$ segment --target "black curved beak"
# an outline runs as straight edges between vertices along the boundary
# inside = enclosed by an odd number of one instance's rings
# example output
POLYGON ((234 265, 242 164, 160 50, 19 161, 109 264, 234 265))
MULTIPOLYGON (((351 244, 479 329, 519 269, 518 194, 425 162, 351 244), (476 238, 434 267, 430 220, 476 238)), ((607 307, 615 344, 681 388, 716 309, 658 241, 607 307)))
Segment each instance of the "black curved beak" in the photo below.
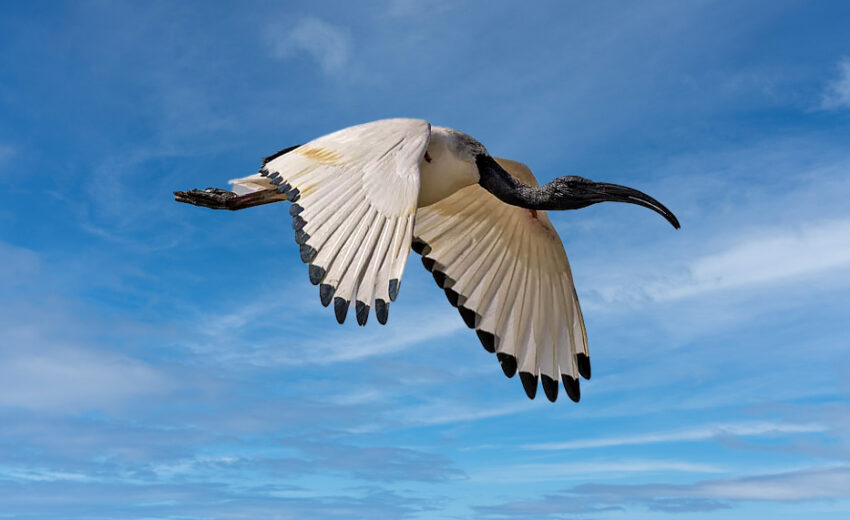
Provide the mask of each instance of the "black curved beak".
POLYGON ((594 182, 585 188, 588 192, 588 198, 594 199, 592 203, 607 201, 630 203, 645 207, 658 213, 664 217, 674 228, 679 229, 680 223, 674 214, 662 204, 652 197, 638 190, 620 185, 607 183, 594 182))

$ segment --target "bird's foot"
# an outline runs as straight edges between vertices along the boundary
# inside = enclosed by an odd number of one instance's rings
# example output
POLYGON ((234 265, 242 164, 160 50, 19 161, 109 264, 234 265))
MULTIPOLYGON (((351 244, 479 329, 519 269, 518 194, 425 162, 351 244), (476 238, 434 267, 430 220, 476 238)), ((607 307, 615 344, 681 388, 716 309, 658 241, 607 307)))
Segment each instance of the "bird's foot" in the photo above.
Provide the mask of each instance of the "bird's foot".
POLYGON ((234 209, 234 203, 239 197, 236 193, 222 189, 216 188, 208 188, 204 190, 194 189, 186 192, 180 191, 174 191, 175 201, 215 209, 234 209))

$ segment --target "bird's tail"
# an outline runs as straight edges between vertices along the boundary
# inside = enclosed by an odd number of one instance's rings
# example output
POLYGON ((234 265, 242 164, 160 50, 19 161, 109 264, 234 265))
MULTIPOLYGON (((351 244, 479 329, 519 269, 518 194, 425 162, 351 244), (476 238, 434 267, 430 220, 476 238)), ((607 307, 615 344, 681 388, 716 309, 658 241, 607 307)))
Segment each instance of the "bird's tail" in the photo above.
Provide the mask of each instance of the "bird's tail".
MULTIPOLYGON (((232 185, 233 192, 240 195, 268 190, 276 190, 277 186, 271 183, 270 178, 262 175, 259 173, 254 173, 256 174, 241 178, 229 180, 228 183, 232 185)), ((285 195, 280 200, 286 200, 285 195)))

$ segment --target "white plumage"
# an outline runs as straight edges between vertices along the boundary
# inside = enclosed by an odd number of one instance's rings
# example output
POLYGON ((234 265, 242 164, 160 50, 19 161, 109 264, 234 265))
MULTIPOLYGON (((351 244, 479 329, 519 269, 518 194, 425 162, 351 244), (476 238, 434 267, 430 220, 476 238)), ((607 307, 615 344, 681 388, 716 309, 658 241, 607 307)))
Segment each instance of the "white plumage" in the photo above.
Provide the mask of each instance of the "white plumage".
MULTIPOLYGON (((278 157, 263 166, 268 185, 279 179, 298 191, 297 208, 304 208, 294 215, 304 260, 312 265, 311 279, 334 289, 335 308, 338 314, 354 300, 373 307, 376 300, 381 307, 396 297, 390 294, 390 280, 395 280, 393 290, 401 278, 409 251, 420 184, 419 164, 429 142, 430 126, 427 122, 414 120, 390 120, 345 129, 319 138, 278 157)), ((256 184, 257 176, 231 181, 234 185, 256 184)))
POLYGON ((364 324, 372 308, 381 324, 387 321, 390 302, 396 298, 411 245, 468 325, 475 329, 486 350, 496 353, 507 376, 519 371, 526 394, 533 399, 539 377, 548 399, 555 401, 560 379, 572 400, 579 401, 578 376, 591 377, 585 328, 566 253, 544 209, 574 209, 605 200, 631 202, 655 209, 678 228, 674 215, 651 197, 631 189, 567 176, 540 188, 528 167, 515 161, 491 158, 484 147, 466 134, 413 119, 389 119, 346 128, 267 158, 259 173, 232 181, 234 192, 212 189, 175 192, 178 201, 220 209, 238 209, 288 199, 302 260, 310 265, 310 280, 319 286, 322 305, 333 303, 337 320, 342 324, 352 301, 358 323, 364 324))
MULTIPOLYGON (((430 206, 419 209, 414 232, 416 248, 422 252, 425 266, 434 273, 437 283, 445 289, 450 302, 459 308, 466 324, 475 329, 485 348, 498 353, 507 374, 511 375, 518 369, 520 374, 543 375, 547 394, 556 392, 561 373, 579 379, 576 354, 588 354, 585 329, 566 254, 557 232, 544 211, 529 210, 505 204, 480 186, 471 185, 430 206)), ((504 159, 496 159, 510 174, 527 185, 537 185, 536 179, 524 164, 504 159)), ((535 385, 525 377, 524 385, 532 389, 535 385)))

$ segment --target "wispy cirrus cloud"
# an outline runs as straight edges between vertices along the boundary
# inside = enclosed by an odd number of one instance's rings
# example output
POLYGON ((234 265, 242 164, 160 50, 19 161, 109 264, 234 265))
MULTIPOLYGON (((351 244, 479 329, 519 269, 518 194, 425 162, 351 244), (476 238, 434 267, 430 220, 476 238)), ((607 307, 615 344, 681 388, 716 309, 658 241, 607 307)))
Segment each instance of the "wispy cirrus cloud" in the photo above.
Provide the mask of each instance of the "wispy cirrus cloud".
POLYGON ((319 18, 311 17, 302 17, 295 20, 282 20, 271 24, 267 27, 266 36, 274 57, 278 59, 289 59, 306 55, 317 62, 325 74, 333 74, 338 72, 348 63, 352 50, 352 40, 350 34, 344 29, 319 18))
POLYGON ((805 227, 766 229, 743 239, 725 250, 700 257, 691 261, 688 267, 688 274, 682 279, 654 283, 644 289, 651 298, 657 301, 668 301, 720 290, 783 282, 791 279, 822 274, 832 270, 850 267, 850 219, 839 219, 823 222, 807 223, 805 227))
MULTIPOLYGON (((659 517, 645 511, 713 511, 726 519, 736 488, 760 498, 811 478, 824 488, 847 483, 825 471, 778 477, 765 472, 848 461, 843 406, 806 414, 813 403, 845 403, 847 385, 845 305, 850 269, 816 227, 843 232, 850 185, 841 106, 831 113, 795 113, 820 102, 821 74, 840 59, 837 6, 653 1, 633 8, 599 9, 569 2, 521 11, 509 3, 386 0, 368 6, 352 2, 302 3, 293 16, 282 17, 279 5, 220 2, 205 11, 168 4, 78 3, 59 10, 34 10, 25 3, 3 5, 2 71, 0 141, 18 147, 0 166, 0 177, 30 191, 7 190, 0 216, 0 266, 0 359, 0 390, 8 392, 0 409, 0 489, 5 515, 56 518, 407 518, 474 516, 469 505, 490 506, 478 515, 526 518, 659 517), (676 211, 685 227, 677 233, 645 209, 610 204, 559 215, 588 322, 595 373, 579 404, 526 399, 516 378, 507 381, 423 270, 411 261, 387 327, 336 326, 331 309, 322 309, 292 239, 285 205, 268 206, 237 214, 205 212, 172 203, 170 189, 219 185, 267 153, 351 124, 397 115, 417 116, 471 132, 495 152, 529 161, 542 179, 573 172, 646 190, 676 211), (523 449, 523 445, 569 442, 606 441, 599 448, 523 449), (800 52, 786 53, 787 29, 801 19, 800 52), (764 431, 782 423, 815 431, 764 431), (655 487, 602 488, 611 484, 647 484, 655 487), (605 233, 576 229, 588 222, 605 233), (794 247, 777 259, 766 253, 794 247)), ((844 518, 850 501, 823 505, 822 520, 844 518)), ((771 517, 771 510, 807 506, 754 504, 742 516, 771 517)))
POLYGON ((147 518, 204 518, 229 519, 252 518, 280 518, 283 511, 287 518, 321 518, 347 520, 353 518, 378 518, 393 520, 414 518, 434 509, 432 501, 418 497, 407 491, 397 491, 374 485, 316 491, 278 482, 253 483, 243 482, 237 486, 228 486, 212 481, 140 485, 136 483, 111 482, 99 485, 97 494, 91 492, 92 483, 63 480, 53 481, 29 482, 25 487, 16 482, 3 483, 0 479, 0 493, 4 498, 4 506, 14 511, 26 511, 31 516, 41 518, 113 518, 116 510, 128 511, 126 517, 147 518), (62 508, 61 514, 54 514, 54 510, 62 508), (209 500, 208 496, 215 496, 217 500, 209 500))
POLYGON ((595 287, 594 291, 605 302, 639 301, 670 302, 724 291, 739 290, 755 290, 804 279, 826 276, 839 270, 850 268, 850 217, 781 227, 774 226, 756 229, 730 240, 729 244, 716 251, 682 260, 673 273, 626 287, 611 283, 595 287))
POLYGON ((66 481, 88 481, 93 479, 84 473, 59 471, 49 469, 33 467, 15 467, 4 465, 0 467, 0 480, 7 480, 21 482, 43 482, 66 481))
POLYGON ((394 417, 401 420, 403 424, 414 426, 438 425, 474 421, 516 414, 530 411, 546 405, 539 401, 531 402, 519 400, 515 403, 502 406, 483 409, 454 401, 449 401, 436 399, 417 406, 408 406, 394 414, 394 417))
POLYGON ((67 279, 75 277, 74 268, 65 263, 59 268, 36 251, 0 242, 0 262, 4 267, 0 282, 0 408, 45 412, 67 415, 96 411, 114 411, 128 407, 139 399, 166 395, 178 386, 166 370, 116 350, 115 339, 138 334, 143 330, 122 320, 112 324, 117 330, 112 330, 102 316, 66 297, 68 292, 67 279), (109 336, 113 342, 102 340, 109 336))
POLYGON ((477 480, 503 482, 567 482, 602 476, 609 477, 647 473, 720 473, 724 471, 719 465, 699 463, 681 460, 624 459, 615 461, 609 460, 591 460, 578 462, 523 464, 511 465, 474 473, 471 477, 477 480))
POLYGON ((30 249, 17 246, 1 241, 0 242, 0 264, 3 268, 0 272, 0 287, 9 286, 16 286, 25 283, 29 278, 38 274, 43 267, 41 256, 36 252, 30 249))
POLYGON ((576 450, 593 448, 679 442, 691 442, 715 439, 730 436, 734 437, 765 436, 794 433, 809 433, 826 431, 828 427, 818 424, 800 424, 761 422, 741 423, 708 425, 676 431, 666 431, 627 436, 608 437, 553 443, 526 444, 523 449, 536 450, 576 450))
POLYGON ((389 16, 401 18, 426 16, 433 17, 436 15, 442 14, 462 4, 462 2, 439 0, 430 0, 426 1, 414 0, 388 0, 386 12, 389 16))
POLYGON ((850 57, 844 57, 837 63, 837 76, 828 83, 822 95, 821 104, 822 109, 829 110, 850 109, 850 57))
POLYGON ((237 447, 235 454, 213 455, 200 455, 163 461, 150 466, 150 474, 145 474, 145 479, 163 482, 196 479, 201 475, 219 474, 221 481, 235 484, 243 476, 272 479, 276 476, 303 475, 346 476, 350 475, 359 480, 381 482, 440 482, 465 478, 465 474, 454 466, 452 461, 443 456, 414 449, 384 446, 358 446, 344 443, 337 439, 308 440, 303 438, 286 438, 266 447, 265 454, 240 454, 237 447), (282 451, 287 451, 288 456, 277 455, 282 451))
MULTIPOLYGON (((685 227, 678 233, 653 233, 652 237, 660 241, 653 247, 643 248, 619 269, 599 274, 596 262, 575 266, 576 276, 592 282, 583 285, 590 294, 583 303, 594 310, 612 309, 611 303, 676 303, 687 299, 693 301, 735 293, 747 297, 803 281, 826 280, 850 283, 850 219, 844 202, 850 193, 846 173, 850 167, 850 158, 841 147, 828 144, 780 139, 759 143, 754 151, 732 147, 710 158, 699 154, 676 158, 658 168, 682 175, 669 178, 674 185, 658 189, 660 198, 676 208, 685 227), (770 171, 770 181, 744 191, 741 187, 752 171, 770 171)), ((605 259, 617 254, 619 245, 611 244, 605 259)), ((589 229, 581 233, 591 239, 598 230, 589 229)), ((629 208, 612 208, 605 211, 622 211, 629 208)), ((599 221, 590 220, 587 225, 600 225, 599 221)))
MULTIPOLYGON (((167 394, 173 387, 173 383, 168 376, 148 364, 125 356, 102 352, 95 352, 71 346, 61 346, 42 344, 37 349, 19 348, 12 352, 4 349, 3 362, 0 366, 0 379, 3 383, 3 390, 0 394, 0 406, 23 408, 32 410, 70 413, 116 407, 143 396, 153 396, 167 394)), ((12 339, 6 335, 4 340, 12 339)))
POLYGON ((671 513, 704 512, 731 508, 737 503, 751 501, 776 502, 783 503, 850 498, 850 468, 843 466, 830 467, 818 467, 788 472, 698 481, 691 484, 670 484, 664 483, 628 485, 597 484, 593 483, 583 484, 534 500, 508 502, 500 504, 474 507, 483 518, 523 518, 533 515, 540 518, 560 518, 566 512, 598 512, 637 506, 653 511, 671 513))
POLYGON ((207 313, 197 323, 197 339, 186 346, 193 351, 212 355, 229 362, 236 361, 257 366, 285 366, 321 365, 354 361, 385 355, 407 349, 428 341, 450 336, 465 328, 463 323, 451 307, 445 304, 422 306, 403 305, 399 302, 392 305, 390 320, 386 326, 377 325, 373 317, 364 329, 349 322, 343 327, 333 326, 316 334, 303 325, 313 320, 331 321, 332 317, 328 310, 320 306, 317 300, 315 288, 303 281, 295 286, 281 287, 251 301, 235 305, 218 313, 207 313), (422 327, 422 314, 428 315, 428 327, 422 327), (272 323, 275 327, 258 326, 258 323, 272 323), (279 320, 277 316, 286 316, 286 320, 279 320))

